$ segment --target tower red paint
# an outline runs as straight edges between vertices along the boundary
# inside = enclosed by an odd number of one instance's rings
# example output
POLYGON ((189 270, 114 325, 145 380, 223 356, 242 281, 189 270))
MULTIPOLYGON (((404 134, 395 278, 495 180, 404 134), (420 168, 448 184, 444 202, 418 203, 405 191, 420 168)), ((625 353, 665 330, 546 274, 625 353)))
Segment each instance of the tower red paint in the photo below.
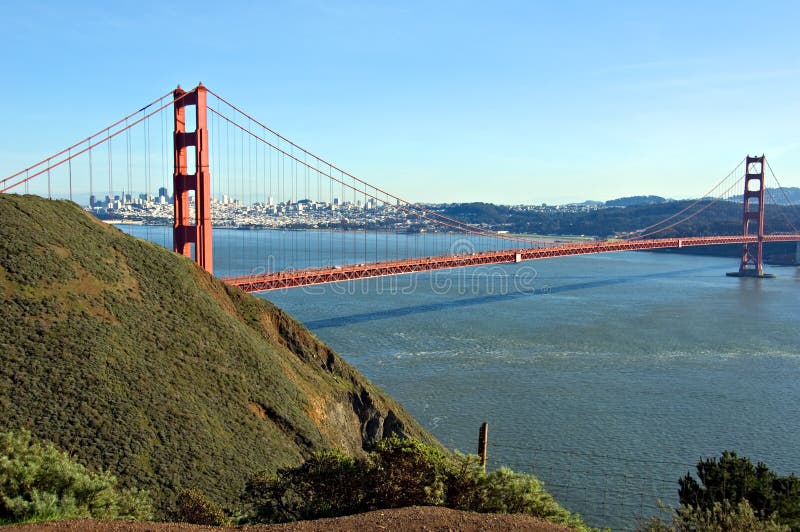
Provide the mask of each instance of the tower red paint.
POLYGON ((743 201, 743 237, 756 236, 756 241, 747 241, 743 243, 740 267, 738 272, 729 273, 728 275, 746 277, 772 277, 772 275, 763 273, 763 264, 764 220, 764 184, 765 156, 753 157, 748 156, 746 158, 743 201))
POLYGON ((210 183, 206 97, 207 89, 200 84, 188 93, 179 87, 174 92, 175 101, 174 106, 174 172, 173 177, 174 199, 173 247, 176 252, 188 257, 192 257, 192 244, 194 244, 194 257, 196 262, 208 272, 213 273, 211 210, 210 206, 210 183), (186 131, 186 108, 194 105, 195 119, 195 130, 190 132, 186 131), (194 190, 195 217, 191 220, 189 197, 194 190), (190 173, 189 160, 189 148, 194 148, 194 157, 193 172, 190 173))

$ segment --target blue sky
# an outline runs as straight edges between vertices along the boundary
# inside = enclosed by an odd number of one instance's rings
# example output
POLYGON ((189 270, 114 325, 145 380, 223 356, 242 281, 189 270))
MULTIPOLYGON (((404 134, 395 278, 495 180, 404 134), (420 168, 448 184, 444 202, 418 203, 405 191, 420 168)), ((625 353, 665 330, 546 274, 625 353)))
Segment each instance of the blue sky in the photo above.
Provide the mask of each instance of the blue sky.
POLYGON ((800 186, 800 7, 799 2, 483 1, 349 1, 299 0, 252 2, 59 2, 0 0, 0 47, 3 51, 3 81, 0 85, 0 174, 5 176, 105 126, 179 84, 189 87, 200 81, 293 140, 368 181, 409 199, 420 201, 489 201, 501 203, 553 203, 641 194, 688 197, 702 194, 748 154, 766 153, 784 186, 800 186))

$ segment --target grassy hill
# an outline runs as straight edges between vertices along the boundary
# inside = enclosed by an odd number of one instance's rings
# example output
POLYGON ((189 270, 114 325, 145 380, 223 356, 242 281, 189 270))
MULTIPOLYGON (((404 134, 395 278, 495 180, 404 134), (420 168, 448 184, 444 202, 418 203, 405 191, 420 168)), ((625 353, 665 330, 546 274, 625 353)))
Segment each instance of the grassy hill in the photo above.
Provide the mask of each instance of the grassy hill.
POLYGON ((26 428, 39 437, 49 439, 87 465, 107 468, 120 477, 123 485, 148 488, 162 511, 169 507, 178 489, 198 488, 224 505, 240 494, 247 476, 256 471, 297 463, 314 451, 334 448, 358 454, 364 446, 394 432, 430 442, 434 440, 406 412, 284 312, 265 301, 226 286, 185 259, 155 245, 128 236, 86 214, 74 203, 30 196, 0 195, 0 430, 26 428))

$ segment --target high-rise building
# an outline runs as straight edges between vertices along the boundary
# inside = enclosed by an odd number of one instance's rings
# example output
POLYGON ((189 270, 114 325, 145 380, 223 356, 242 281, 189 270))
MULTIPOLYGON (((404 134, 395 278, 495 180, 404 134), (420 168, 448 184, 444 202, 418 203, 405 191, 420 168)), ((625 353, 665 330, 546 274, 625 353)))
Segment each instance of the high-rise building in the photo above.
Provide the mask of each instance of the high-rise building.
POLYGON ((158 191, 158 196, 161 197, 169 198, 169 192, 167 188, 165 187, 160 187, 158 191))

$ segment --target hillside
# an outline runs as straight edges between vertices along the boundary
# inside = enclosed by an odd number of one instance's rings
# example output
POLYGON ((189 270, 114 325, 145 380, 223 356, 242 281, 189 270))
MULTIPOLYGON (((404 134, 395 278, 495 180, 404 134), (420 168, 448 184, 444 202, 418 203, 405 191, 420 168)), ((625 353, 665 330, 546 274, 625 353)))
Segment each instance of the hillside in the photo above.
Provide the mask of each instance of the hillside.
POLYGON ((0 194, 0 430, 25 428, 71 452, 84 464, 107 468, 120 477, 123 485, 149 488, 160 510, 167 509, 179 488, 197 488, 224 505, 239 495, 247 477, 253 472, 298 463, 315 450, 334 448, 357 454, 369 443, 394 432, 434 441, 406 412, 284 312, 269 303, 224 285, 189 261, 155 245, 128 236, 86 214, 76 204, 33 197, 0 194))
POLYGON ((669 200, 659 196, 651 195, 644 196, 640 195, 636 196, 632 196, 613 199, 605 202, 604 205, 607 207, 624 207, 659 204, 665 203, 669 200))
MULTIPOLYGON (((692 205, 693 201, 683 200, 621 207, 593 209, 587 211, 566 209, 558 210, 529 210, 489 204, 450 204, 434 207, 438 212, 472 224, 483 225, 492 229, 524 234, 573 235, 588 235, 602 238, 638 230, 659 223, 692 205)), ((693 217, 658 234, 659 238, 694 235, 699 236, 719 234, 740 234, 742 230, 742 205, 735 202, 718 202, 710 205, 706 202, 702 202, 689 210, 693 217)), ((767 205, 765 212, 765 227, 768 232, 794 232, 795 227, 800 227, 800 209, 791 206, 767 205)), ((663 229, 671 224, 667 223, 657 226, 663 229)))
MULTIPOLYGON (((777 187, 773 188, 767 187, 765 194, 765 204, 785 205, 796 205, 800 204, 800 187, 777 187)), ((731 199, 735 201, 742 201, 742 195, 738 195, 731 199)))

